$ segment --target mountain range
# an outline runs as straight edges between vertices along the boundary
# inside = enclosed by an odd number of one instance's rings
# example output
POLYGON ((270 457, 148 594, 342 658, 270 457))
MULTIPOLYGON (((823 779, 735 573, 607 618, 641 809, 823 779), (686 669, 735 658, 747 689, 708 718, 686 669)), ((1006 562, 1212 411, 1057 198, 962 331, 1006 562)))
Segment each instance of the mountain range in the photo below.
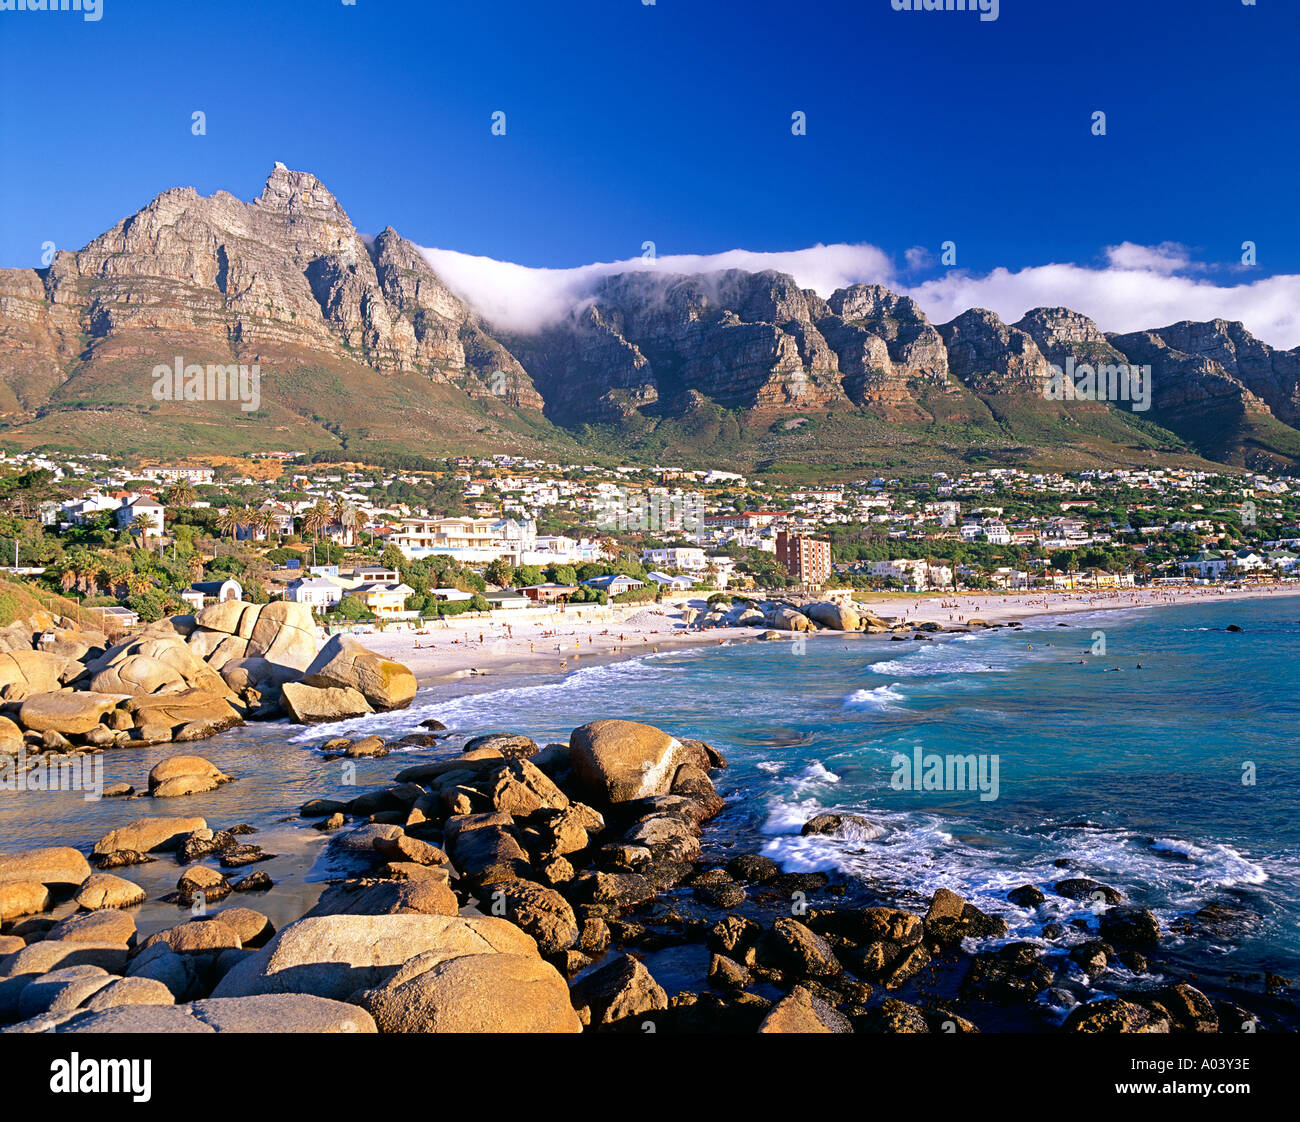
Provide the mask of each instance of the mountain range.
POLYGON ((1300 465, 1300 349, 1277 351, 1233 321, 1187 322, 1125 334, 1104 333, 1091 319, 1065 308, 1035 308, 1013 325, 980 308, 934 325, 912 299, 876 285, 855 284, 824 297, 775 271, 674 275, 648 269, 605 276, 564 318, 527 335, 493 327, 442 281, 417 247, 390 227, 371 239, 359 234, 336 199, 315 176, 276 165, 256 201, 171 188, 78 251, 57 253, 47 269, 0 269, 0 441, 13 446, 167 455, 292 449, 342 458, 372 455, 431 457, 460 452, 531 453, 577 460, 598 457, 804 472, 982 463, 1062 469, 1175 463, 1289 471, 1300 465), (243 412, 222 401, 156 401, 151 371, 180 357, 185 363, 256 364, 262 377, 258 409, 243 412), (1048 401, 1042 393, 1051 369, 1070 360, 1151 366, 1150 410, 1135 413, 1127 402, 1048 401))

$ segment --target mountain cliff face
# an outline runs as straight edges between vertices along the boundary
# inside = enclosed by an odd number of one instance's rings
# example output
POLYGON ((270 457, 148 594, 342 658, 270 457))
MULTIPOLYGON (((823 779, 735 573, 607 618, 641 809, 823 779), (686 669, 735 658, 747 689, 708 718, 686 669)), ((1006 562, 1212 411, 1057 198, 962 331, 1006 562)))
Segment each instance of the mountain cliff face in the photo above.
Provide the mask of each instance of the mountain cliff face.
POLYGON ((204 198, 188 187, 169 190, 77 252, 60 252, 47 270, 0 269, 0 425, 34 444, 80 439, 88 417, 111 418, 112 439, 141 441, 159 424, 204 423, 193 436, 272 446, 360 444, 434 451, 457 435, 494 447, 563 435, 565 429, 592 423, 638 434, 673 420, 731 413, 752 428, 802 416, 838 416, 923 434, 954 423, 1013 442, 1070 444, 1077 433, 1103 424, 1116 444, 1155 445, 1125 404, 1050 403, 1043 392, 1053 364, 1150 364, 1152 408, 1141 416, 1210 456, 1243 466, 1295 466, 1300 456, 1300 350, 1276 351, 1233 322, 1187 323, 1122 335, 1105 335, 1090 319, 1066 308, 1036 308, 1013 325, 980 308, 933 326, 913 300, 877 285, 855 284, 823 298, 776 271, 676 275, 645 269, 607 277, 562 321, 528 336, 495 331, 443 282, 417 248, 389 227, 370 241, 359 234, 336 199, 315 177, 277 165, 251 204, 222 191, 204 198), (180 354, 186 362, 259 363, 265 388, 260 429, 232 429, 228 410, 203 418, 205 403, 151 404, 149 371, 180 354))
POLYGON ((6 351, 3 375, 15 398, 33 405, 31 392, 20 381, 27 362, 65 364, 76 357, 77 335, 86 336, 91 352, 110 340, 141 333, 143 351, 151 338, 190 345, 196 358, 215 355, 245 361, 256 351, 294 349, 365 365, 377 371, 419 371, 441 382, 459 373, 491 373, 501 361, 511 390, 537 407, 541 404, 521 368, 484 332, 471 312, 445 288, 415 248, 388 229, 368 247, 334 197, 315 177, 277 165, 257 200, 248 204, 223 191, 205 199, 190 188, 170 189, 79 251, 57 254, 48 271, 4 270, 0 283, 6 351))

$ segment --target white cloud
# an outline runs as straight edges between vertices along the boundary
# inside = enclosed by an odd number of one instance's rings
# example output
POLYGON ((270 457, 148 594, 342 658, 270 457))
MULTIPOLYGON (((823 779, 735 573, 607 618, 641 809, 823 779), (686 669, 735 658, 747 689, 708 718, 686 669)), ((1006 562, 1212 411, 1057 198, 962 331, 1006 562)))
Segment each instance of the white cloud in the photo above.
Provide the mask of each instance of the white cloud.
POLYGON ((1169 275, 1194 268, 1190 251, 1179 243, 1165 242, 1155 246, 1145 246, 1126 241, 1118 245, 1107 247, 1105 251, 1108 262, 1112 267, 1123 270, 1141 270, 1169 275))
POLYGON ((888 283, 895 273, 889 255, 870 245, 834 244, 781 252, 758 252, 739 249, 711 255, 669 255, 595 264, 565 269, 534 268, 448 250, 424 248, 420 251, 448 286, 493 325, 512 331, 529 332, 556 323, 591 294, 598 280, 605 276, 633 271, 693 274, 736 268, 750 271, 773 270, 792 275, 800 286, 827 295, 839 288, 861 282, 888 283))
MULTIPOLYGON (((1104 267, 1063 263, 995 270, 983 275, 949 270, 916 284, 903 285, 891 255, 873 245, 832 244, 785 252, 730 251, 711 255, 676 255, 602 263, 566 269, 535 268, 439 249, 422 249, 427 260, 451 288, 496 327, 526 333, 557 322, 590 295, 600 277, 627 271, 699 273, 735 268, 754 271, 769 269, 791 274, 800 285, 828 297, 835 289, 856 283, 881 283, 915 298, 933 323, 943 323, 972 307, 988 308, 1010 323, 1035 306, 1065 306, 1090 317, 1105 331, 1125 332, 1165 326, 1178 320, 1240 319, 1254 335, 1278 348, 1300 347, 1300 275, 1279 275, 1237 284, 1215 283, 1185 247, 1172 242, 1149 247, 1126 242, 1104 249, 1104 267)), ((906 269, 921 269, 926 259, 915 246, 905 254, 906 269)))
POLYGON ((1203 278, 1169 275, 1156 270, 1129 268, 1092 269, 1070 264, 1054 264, 1013 271, 1000 268, 982 276, 958 274, 935 278, 907 291, 935 323, 943 323, 971 307, 989 308, 1007 322, 1015 322, 1029 309, 1040 306, 1065 306, 1092 318, 1104 331, 1125 332, 1162 327, 1181 320, 1239 319, 1255 336, 1276 347, 1288 348, 1300 345, 1300 276, 1281 275, 1237 285, 1222 285, 1203 278))

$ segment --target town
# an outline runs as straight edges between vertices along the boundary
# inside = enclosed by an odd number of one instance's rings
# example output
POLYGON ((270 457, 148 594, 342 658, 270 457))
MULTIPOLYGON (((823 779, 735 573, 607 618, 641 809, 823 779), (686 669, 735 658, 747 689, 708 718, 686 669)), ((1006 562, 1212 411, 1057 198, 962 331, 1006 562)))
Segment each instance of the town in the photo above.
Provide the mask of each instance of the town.
POLYGON ((635 603, 714 592, 849 593, 1076 590, 1300 580, 1300 528, 1292 479, 1165 468, 1053 474, 999 467, 915 478, 883 477, 809 486, 725 472, 664 467, 564 465, 517 457, 455 458, 408 468, 310 461, 292 452, 200 462, 150 464, 93 453, 70 458, 22 451, 0 459, 0 552, 6 577, 76 602, 115 631, 227 599, 296 601, 310 606, 327 630, 418 626, 420 621, 467 612, 502 613, 541 605, 635 603))

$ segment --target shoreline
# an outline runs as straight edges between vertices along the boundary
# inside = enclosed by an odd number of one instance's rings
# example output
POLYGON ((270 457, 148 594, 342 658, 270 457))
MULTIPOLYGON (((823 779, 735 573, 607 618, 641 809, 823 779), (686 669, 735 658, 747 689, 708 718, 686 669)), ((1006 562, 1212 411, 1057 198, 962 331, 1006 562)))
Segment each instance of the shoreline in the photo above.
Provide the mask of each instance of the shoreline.
MULTIPOLYGON (((683 608, 701 606, 703 599, 678 596, 656 605, 617 605, 546 611, 520 610, 515 618, 461 620, 451 616, 425 631, 374 632, 362 638, 377 653, 402 662, 412 670, 420 688, 485 677, 547 677, 672 650, 758 641, 765 628, 690 628, 680 620, 683 608)), ((1023 623, 1040 617, 1300 596, 1300 585, 1287 583, 1253 588, 1212 590, 1208 588, 1056 592, 967 592, 951 594, 884 594, 854 603, 890 622, 916 624, 929 621, 960 630, 972 617, 993 624, 1023 623)), ((859 633, 823 630, 801 636, 810 640, 859 633)))
MULTIPOLYGON (((605 987, 623 986, 628 970, 662 998, 636 1015, 653 1016, 665 1031, 772 1031, 811 999, 822 1031, 962 1032, 1241 1031, 1244 1023, 1290 1028, 1295 1013, 1282 996, 1223 981, 1200 966, 1222 941, 1215 926, 1248 922, 1213 901, 1175 926, 1105 869, 1073 861, 1045 873, 1022 866, 1008 903, 1042 921, 1042 934, 1026 935, 999 909, 967 892, 891 890, 843 870, 802 872, 765 853, 762 834, 732 840, 711 821, 729 807, 709 776, 726 763, 704 741, 688 740, 695 763, 652 798, 637 800, 598 798, 581 846, 557 858, 559 806, 535 812, 500 798, 521 783, 545 800, 558 788, 570 801, 593 797, 572 770, 571 749, 479 729, 448 758, 441 744, 411 728, 383 736, 383 754, 360 753, 360 792, 323 781, 317 744, 298 763, 309 800, 256 830, 254 839, 296 864, 267 894, 227 896, 207 919, 268 921, 272 932, 327 922, 357 945, 346 952, 363 960, 372 928, 411 922, 397 913, 422 913, 456 925, 497 922, 481 903, 497 872, 454 827, 453 820, 478 813, 499 844, 525 839, 505 920, 537 939, 536 957, 558 972, 586 1029, 618 1031, 627 1026, 603 1011, 605 987), (790 893, 808 896, 813 908, 791 919, 790 893), (398 755, 412 735, 433 755, 398 755), (1100 914, 1085 904, 1100 892, 1108 905, 1100 914), (319 865, 346 854, 357 864, 319 865)), ((972 614, 993 622, 1300 593, 1298 588, 1181 595, 892 597, 911 623, 972 614)), ((135 945, 123 951, 127 973, 165 985, 202 930, 164 891, 184 866, 218 858, 217 851, 118 870, 148 893, 147 903, 129 908, 135 945)), ((598 642, 575 668, 671 649, 757 639, 759 629, 671 630, 676 603, 604 637, 610 618, 582 618, 598 642)), ((173 992, 174 1003, 258 995, 245 976, 268 969, 264 934, 233 956, 253 966, 210 963, 207 982, 173 992)), ((827 810, 816 833, 852 839, 857 814, 827 810)), ((513 662, 509 646, 498 657, 524 675, 555 671, 554 653, 513 662)), ((65 899, 47 915, 52 923, 94 923, 65 899)), ((49 931, 41 919, 20 926, 33 959, 49 931)), ((93 1012, 77 1009, 57 1013, 58 1020, 101 1030, 93 1012)), ((229 830, 232 814, 178 804, 229 830)), ((391 1009, 383 1031, 414 1031, 391 1009)), ((466 643, 443 643, 441 658, 452 658, 466 643)), ((541 644, 517 634, 502 644, 541 644)), ((826 629, 808 638, 854 635, 826 629)), ((572 641, 584 636, 574 611, 572 641)), ((343 1001, 342 990, 315 996, 343 1001)))

